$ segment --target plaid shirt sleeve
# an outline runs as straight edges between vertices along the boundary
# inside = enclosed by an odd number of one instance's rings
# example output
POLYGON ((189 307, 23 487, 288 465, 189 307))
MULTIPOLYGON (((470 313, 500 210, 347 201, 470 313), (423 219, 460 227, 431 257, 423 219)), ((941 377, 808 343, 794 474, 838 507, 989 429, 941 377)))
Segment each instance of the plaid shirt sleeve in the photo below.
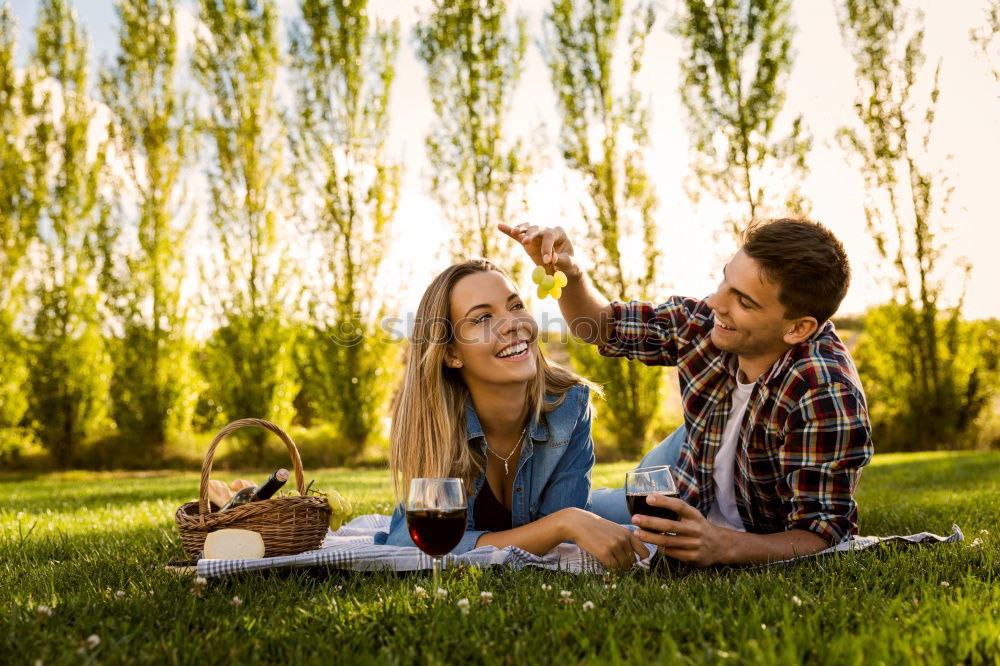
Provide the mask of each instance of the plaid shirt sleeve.
POLYGON ((853 387, 837 383, 813 388, 798 401, 788 417, 788 428, 780 458, 783 478, 778 488, 788 509, 786 523, 788 529, 804 529, 816 533, 829 543, 835 544, 857 533, 857 505, 853 497, 862 467, 870 461, 873 451, 865 403, 853 387))
POLYGON ((638 360, 647 365, 657 365, 676 366, 687 341, 689 331, 700 302, 694 299, 675 297, 656 307, 652 303, 637 301, 612 303, 613 317, 608 344, 598 348, 600 355, 608 357, 625 357, 638 360))

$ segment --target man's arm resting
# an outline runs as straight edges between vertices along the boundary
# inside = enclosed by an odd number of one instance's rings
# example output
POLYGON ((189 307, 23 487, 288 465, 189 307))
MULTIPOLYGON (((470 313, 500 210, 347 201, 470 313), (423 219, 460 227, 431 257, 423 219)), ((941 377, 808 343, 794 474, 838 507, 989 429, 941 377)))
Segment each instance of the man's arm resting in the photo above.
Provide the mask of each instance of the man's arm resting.
POLYGON ((816 533, 805 529, 793 529, 783 532, 763 535, 741 532, 720 527, 711 523, 695 508, 678 498, 656 495, 648 499, 650 504, 671 510, 679 514, 676 521, 642 515, 633 516, 632 523, 640 527, 635 534, 645 542, 656 545, 665 555, 699 567, 721 564, 734 565, 767 563, 815 553, 828 547, 827 540, 816 533))
POLYGON ((799 556, 812 554, 825 549, 830 546, 824 538, 813 532, 801 529, 796 529, 770 534, 755 534, 716 527, 723 532, 722 539, 729 544, 721 554, 721 558, 718 563, 731 565, 760 564, 790 559, 799 556))

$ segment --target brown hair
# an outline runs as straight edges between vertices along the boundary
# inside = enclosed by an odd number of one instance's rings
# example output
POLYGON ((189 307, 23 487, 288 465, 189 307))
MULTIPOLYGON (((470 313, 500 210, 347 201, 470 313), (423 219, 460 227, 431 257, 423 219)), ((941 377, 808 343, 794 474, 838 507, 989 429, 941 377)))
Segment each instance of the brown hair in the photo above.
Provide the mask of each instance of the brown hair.
POLYGON ((743 251, 758 263, 767 277, 779 286, 779 300, 785 306, 787 318, 811 316, 821 325, 834 314, 846 294, 850 280, 850 266, 842 243, 821 223, 795 217, 752 221, 744 234, 743 251))
MULTIPOLYGON (((510 279, 508 274, 486 259, 474 259, 451 266, 435 277, 424 293, 418 307, 406 360, 404 377, 394 400, 390 433, 390 468, 397 496, 404 499, 411 479, 423 477, 461 477, 469 487, 482 468, 485 461, 467 445, 465 406, 469 392, 458 370, 444 365, 446 346, 454 339, 454 326, 450 319, 450 299, 453 288, 462 277, 481 272, 494 271, 510 279)), ((547 360, 542 354, 537 338, 532 342, 538 361, 536 374, 529 382, 527 390, 528 412, 535 420, 562 404, 568 390, 582 383, 599 393, 601 389, 569 370, 547 360), (545 395, 554 396, 555 400, 545 401, 545 395)))

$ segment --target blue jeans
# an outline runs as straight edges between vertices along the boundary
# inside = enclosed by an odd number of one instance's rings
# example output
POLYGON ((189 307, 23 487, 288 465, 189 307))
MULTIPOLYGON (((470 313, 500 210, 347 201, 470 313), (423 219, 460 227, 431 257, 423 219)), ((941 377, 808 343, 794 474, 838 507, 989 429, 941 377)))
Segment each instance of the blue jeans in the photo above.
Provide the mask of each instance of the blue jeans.
MULTIPOLYGON (((624 486, 620 488, 602 488, 594 489, 591 494, 591 511, 603 518, 619 524, 631 524, 631 517, 627 509, 624 486)), ((643 467, 661 465, 676 466, 680 450, 685 440, 686 432, 683 423, 679 428, 645 455, 637 467, 643 467)))

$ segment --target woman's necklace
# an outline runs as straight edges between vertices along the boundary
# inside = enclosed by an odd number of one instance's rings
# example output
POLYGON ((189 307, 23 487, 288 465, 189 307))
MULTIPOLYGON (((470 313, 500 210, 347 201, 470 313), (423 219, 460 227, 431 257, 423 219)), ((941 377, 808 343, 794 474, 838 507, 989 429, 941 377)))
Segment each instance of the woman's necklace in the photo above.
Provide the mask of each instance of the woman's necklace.
POLYGON ((486 443, 487 450, 504 463, 505 475, 509 474, 508 462, 514 453, 518 451, 523 440, 528 426, 526 424, 518 440, 507 457, 503 457, 496 453, 490 446, 484 433, 484 439, 486 443))

